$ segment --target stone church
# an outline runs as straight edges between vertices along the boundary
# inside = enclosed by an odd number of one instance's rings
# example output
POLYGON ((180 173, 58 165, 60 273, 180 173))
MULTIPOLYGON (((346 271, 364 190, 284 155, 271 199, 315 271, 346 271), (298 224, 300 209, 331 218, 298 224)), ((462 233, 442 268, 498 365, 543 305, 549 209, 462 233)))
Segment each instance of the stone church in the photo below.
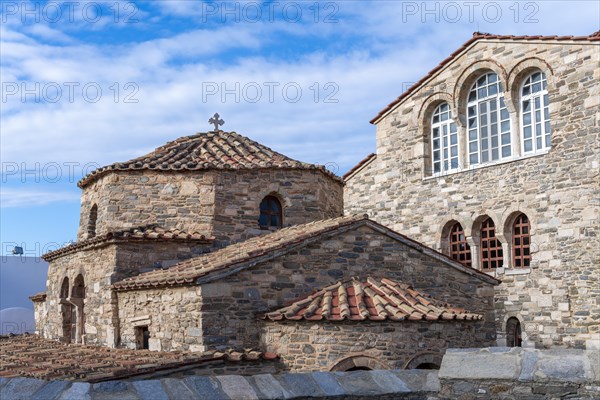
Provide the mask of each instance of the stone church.
POLYGON ((585 37, 505 36, 478 33, 376 116, 377 154, 369 155, 341 179, 321 166, 295 161, 237 133, 220 131, 218 115, 214 131, 179 138, 144 156, 98 169, 78 182, 82 194, 78 242, 44 255, 50 265, 46 292, 33 296, 38 333, 45 338, 110 347, 191 352, 253 348, 278 354, 285 370, 333 370, 437 367, 446 348, 504 346, 599 348, 600 336, 598 205, 600 32, 585 37))

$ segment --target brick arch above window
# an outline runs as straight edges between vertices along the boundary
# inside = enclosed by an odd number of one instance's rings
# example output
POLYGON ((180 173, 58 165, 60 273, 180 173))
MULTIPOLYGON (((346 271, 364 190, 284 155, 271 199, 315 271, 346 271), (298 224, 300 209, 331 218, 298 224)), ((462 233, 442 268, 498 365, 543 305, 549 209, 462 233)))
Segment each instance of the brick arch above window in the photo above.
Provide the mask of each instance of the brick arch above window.
MULTIPOLYGON (((454 89, 453 95, 455 106, 458 111, 458 117, 462 126, 466 126, 467 123, 465 111, 469 92, 472 86, 481 76, 491 72, 498 76, 503 88, 505 98, 508 103, 512 103, 509 91, 507 91, 508 85, 508 74, 505 68, 500 64, 493 60, 480 60, 471 64, 462 71, 457 80, 454 89)), ((514 113, 515 109, 511 104, 507 104, 510 113, 514 113)))
MULTIPOLYGON (((509 73, 507 82, 511 93, 511 98, 517 102, 521 94, 519 93, 523 80, 532 73, 536 71, 540 71, 544 73, 548 82, 549 89, 554 89, 555 82, 554 81, 554 71, 550 65, 545 61, 536 57, 531 57, 521 61, 512 68, 509 73)), ((518 104, 514 104, 514 106, 518 108, 518 104)))
POLYGON ((340 372, 359 369, 372 370, 386 370, 390 369, 387 364, 379 360, 369 356, 363 355, 355 355, 343 359, 335 363, 330 369, 330 371, 340 371, 340 372))
POLYGON ((270 229, 275 228, 275 229, 283 227, 283 207, 278 197, 274 195, 266 195, 262 200, 259 206, 259 225, 261 229, 270 229))

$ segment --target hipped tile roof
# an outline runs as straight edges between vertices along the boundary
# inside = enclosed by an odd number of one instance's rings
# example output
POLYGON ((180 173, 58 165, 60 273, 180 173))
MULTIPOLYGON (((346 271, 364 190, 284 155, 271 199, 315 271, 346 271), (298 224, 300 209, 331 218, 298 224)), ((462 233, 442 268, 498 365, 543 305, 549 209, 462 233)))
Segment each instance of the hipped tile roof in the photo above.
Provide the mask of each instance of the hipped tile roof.
POLYGON ((64 255, 72 253, 79 250, 102 246, 119 241, 123 242, 130 241, 174 241, 187 242, 192 241, 201 243, 204 242, 209 243, 214 239, 198 232, 188 232, 175 229, 166 229, 154 224, 111 232, 82 241, 74 243, 43 255, 42 258, 47 261, 51 261, 64 255))
POLYGON ((368 219, 367 215, 351 215, 316 221, 286 228, 267 234, 258 236, 245 241, 230 245, 222 249, 187 260, 163 270, 155 270, 132 277, 113 284, 113 288, 117 290, 130 290, 159 287, 188 285, 208 282, 257 264, 257 263, 286 254, 326 235, 332 235, 364 225, 368 225, 374 229, 397 240, 403 241, 406 245, 419 249, 422 253, 440 260, 461 271, 477 277, 491 284, 499 284, 498 280, 482 272, 466 267, 454 260, 422 244, 368 219))
POLYGON ((600 30, 587 36, 559 36, 553 35, 549 36, 535 35, 531 36, 523 35, 501 35, 478 32, 474 32, 472 37, 468 40, 459 48, 430 71, 421 79, 402 93, 399 97, 389 104, 374 117, 369 123, 374 124, 382 117, 434 75, 461 54, 475 42, 483 40, 528 41, 584 41, 593 42, 600 41, 600 30))
POLYGON ((221 170, 265 169, 274 168, 315 170, 319 171, 336 180, 341 181, 341 179, 322 166, 301 162, 290 158, 235 132, 213 131, 179 138, 164 145, 145 155, 126 162, 120 162, 97 169, 78 182, 78 187, 83 188, 102 176, 112 171, 135 171, 146 170, 171 172, 184 171, 194 171, 214 169, 221 170))
POLYGON ((41 338, 35 334, 9 337, 0 337, 0 377, 28 377, 47 380, 63 380, 97 382, 106 380, 121 379, 133 376, 190 367, 218 361, 236 362, 266 360, 274 360, 279 357, 274 353, 251 350, 235 351, 184 352, 180 351, 160 352, 145 350, 135 350, 63 343, 41 338))
POLYGON ((355 321, 382 321, 386 320, 397 321, 422 321, 459 320, 474 321, 483 319, 482 315, 473 313, 441 303, 405 284, 384 278, 378 279, 370 277, 363 282, 355 278, 346 282, 339 282, 300 299, 288 306, 261 316, 262 319, 273 321, 289 320, 293 321, 302 320, 315 321, 319 320, 336 321, 348 320, 355 321))

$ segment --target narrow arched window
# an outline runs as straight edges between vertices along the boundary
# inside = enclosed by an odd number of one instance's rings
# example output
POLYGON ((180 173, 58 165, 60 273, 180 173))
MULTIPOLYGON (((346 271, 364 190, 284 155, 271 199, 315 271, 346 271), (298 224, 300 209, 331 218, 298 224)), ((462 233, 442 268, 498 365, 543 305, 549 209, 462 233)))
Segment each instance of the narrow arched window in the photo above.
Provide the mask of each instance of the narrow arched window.
POLYGON ((69 297, 69 279, 66 277, 65 277, 62 282, 59 296, 60 296, 61 299, 65 299, 69 297))
POLYGON ((260 213, 259 224, 261 229, 277 228, 281 228, 283 224, 282 217, 282 209, 281 204, 277 198, 273 196, 266 196, 260 204, 260 213))
POLYGON ((531 259, 530 248, 530 222, 525 214, 520 214, 513 223, 512 232, 512 241, 513 263, 513 268, 526 268, 530 266, 531 259))
POLYGON ((516 317, 512 317, 508 319, 506 327, 506 331, 507 347, 522 347, 522 334, 521 329, 520 322, 516 317))
POLYGON ((512 156, 510 125, 510 116, 505 104, 502 85, 496 73, 487 73, 479 78, 473 85, 469 93, 467 104, 468 144, 469 164, 474 165, 502 159, 512 156))
POLYGON ((495 224, 491 218, 487 218, 482 224, 480 234, 480 250, 481 268, 484 270, 494 270, 503 266, 503 252, 501 243, 495 236, 495 224))
POLYGON ((549 111, 549 105, 546 76, 543 72, 539 71, 532 74, 525 79, 521 92, 521 134, 522 138, 523 154, 539 152, 551 147, 551 135, 549 111))
POLYGON ((95 203, 91 208, 89 216, 87 230, 88 234, 88 238, 92 238, 96 236, 96 227, 98 211, 98 207, 95 203))
POLYGON ((457 222, 452 227, 450 232, 450 236, 449 240, 450 248, 449 254, 451 258, 469 267, 473 266, 472 265, 471 256, 471 252, 469 244, 467 243, 465 235, 461 224, 457 222))
POLYGON ((431 139, 432 161, 432 169, 434 174, 454 170, 458 168, 458 137, 456 125, 452 118, 452 113, 448 103, 443 103, 436 108, 433 113, 431 123, 431 139))

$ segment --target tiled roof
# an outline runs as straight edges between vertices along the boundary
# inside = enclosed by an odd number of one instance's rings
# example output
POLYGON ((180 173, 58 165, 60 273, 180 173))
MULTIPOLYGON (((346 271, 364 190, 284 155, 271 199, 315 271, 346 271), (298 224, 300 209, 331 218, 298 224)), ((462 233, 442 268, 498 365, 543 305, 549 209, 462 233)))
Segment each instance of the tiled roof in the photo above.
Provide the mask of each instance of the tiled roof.
POLYGON ((300 299, 288 306, 262 316, 262 318, 273 321, 288 320, 306 320, 313 321, 318 320, 339 321, 343 320, 362 321, 366 320, 375 321, 391 320, 396 321, 411 321, 466 320, 470 321, 483 319, 482 315, 472 313, 437 302, 430 297, 415 290, 408 285, 383 278, 377 279, 369 277, 364 281, 353 279, 347 282, 339 282, 300 299))
POLYGON ((47 296, 45 292, 42 292, 38 293, 29 297, 29 299, 33 302, 43 302, 46 300, 46 296, 47 296))
POLYGON ((543 36, 539 35, 531 36, 519 35, 521 36, 509 35, 500 35, 478 32, 474 32, 472 38, 467 41, 448 57, 441 62, 420 80, 410 87, 397 98, 382 110, 369 122, 375 124, 378 120, 429 79, 468 48, 475 42, 481 40, 488 40, 492 39, 496 40, 517 41, 529 40, 534 41, 587 41, 591 42, 600 41, 600 30, 588 36, 543 36))
POLYGON ((92 382, 125 378, 138 375, 219 361, 242 362, 240 361, 273 360, 278 358, 277 354, 252 350, 219 352, 215 351, 199 353, 175 351, 171 352, 158 352, 146 350, 134 350, 62 343, 41 338, 35 335, 22 335, 17 337, 0 337, 0 377, 29 377, 48 380, 72 380, 92 382))
POLYGON ((368 155, 353 167, 346 173, 343 175, 342 179, 346 180, 351 176, 357 171, 377 157, 375 153, 372 153, 368 155))
POLYGON ((219 250, 190 259, 166 269, 147 272, 115 283, 113 287, 118 290, 125 290, 139 288, 192 284, 197 279, 209 273, 221 270, 225 270, 229 267, 252 259, 267 255, 275 251, 289 251, 295 244, 302 244, 309 239, 329 231, 337 230, 345 226, 353 225, 357 221, 366 220, 366 216, 347 216, 312 222, 281 229, 271 233, 257 236, 242 242, 236 243, 219 250))
POLYGON ((51 261, 61 256, 72 253, 79 250, 96 247, 100 247, 117 241, 178 241, 187 242, 191 241, 200 242, 211 242, 214 238, 208 238, 203 234, 196 232, 187 232, 176 229, 164 229, 155 224, 149 225, 111 232, 69 245, 51 252, 45 254, 41 257, 47 261, 51 261))
POLYGON ((264 169, 273 168, 318 170, 337 180, 341 179, 322 166, 306 163, 294 160, 235 132, 213 131, 214 132, 201 133, 177 139, 159 147, 149 154, 124 162, 117 163, 97 169, 78 182, 78 187, 83 188, 100 177, 111 171, 137 171, 142 170, 165 171, 195 171, 213 169, 264 169))
POLYGON ((331 235, 346 230, 354 229, 362 225, 368 225, 382 233, 401 241, 407 245, 418 249, 427 255, 437 258, 455 268, 493 284, 498 284, 498 280, 484 273, 465 266, 446 256, 422 244, 368 219, 366 215, 361 216, 353 215, 321 220, 286 228, 267 234, 258 236, 226 247, 222 249, 187 260, 166 269, 147 272, 118 282, 112 286, 117 290, 129 290, 169 286, 187 285, 209 281, 234 273, 242 269, 281 255, 302 247, 324 235, 331 235), (203 282, 197 282, 201 277, 203 282))

